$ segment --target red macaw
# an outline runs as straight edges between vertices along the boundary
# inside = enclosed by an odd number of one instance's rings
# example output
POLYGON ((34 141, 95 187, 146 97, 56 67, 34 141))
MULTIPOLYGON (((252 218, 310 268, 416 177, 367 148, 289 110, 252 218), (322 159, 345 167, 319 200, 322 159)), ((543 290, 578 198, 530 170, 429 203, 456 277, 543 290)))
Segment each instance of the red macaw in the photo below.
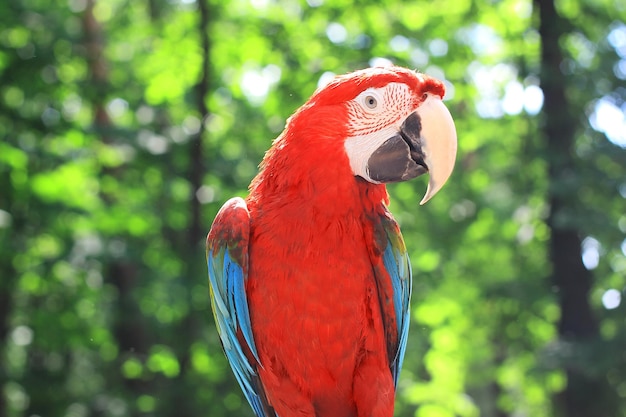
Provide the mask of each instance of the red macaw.
POLYGON ((232 198, 218 212, 206 241, 210 292, 214 316, 225 353, 246 397, 258 417, 392 417, 395 392, 406 347, 409 322, 409 302, 411 291, 411 267, 399 228, 387 208, 389 201, 385 183, 408 180, 428 172, 430 177, 422 205, 442 187, 452 172, 456 154, 456 132, 451 115, 442 102, 445 85, 429 76, 398 67, 364 69, 337 78, 319 90, 287 121, 286 127, 267 152, 246 199, 232 198))

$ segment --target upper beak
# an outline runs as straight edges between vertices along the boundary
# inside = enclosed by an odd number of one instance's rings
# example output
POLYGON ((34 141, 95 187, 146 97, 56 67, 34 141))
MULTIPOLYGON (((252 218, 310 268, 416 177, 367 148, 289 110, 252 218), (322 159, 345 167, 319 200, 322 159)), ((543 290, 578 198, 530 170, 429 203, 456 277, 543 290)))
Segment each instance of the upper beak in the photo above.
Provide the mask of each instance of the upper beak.
POLYGON ((448 110, 438 96, 429 95, 419 108, 408 116, 401 125, 399 132, 387 140, 375 151, 370 156, 367 164, 368 174, 371 179, 378 182, 386 182, 403 181, 412 179, 429 171, 430 177, 426 193, 420 203, 422 205, 432 198, 443 186, 451 174, 455 163, 457 144, 457 138, 454 122, 448 110))
POLYGON ((432 198, 443 186, 450 176, 455 164, 457 148, 457 136, 454 122, 450 113, 439 97, 430 95, 415 112, 422 121, 421 140, 423 159, 429 172, 429 181, 426 193, 420 203, 422 205, 432 198))

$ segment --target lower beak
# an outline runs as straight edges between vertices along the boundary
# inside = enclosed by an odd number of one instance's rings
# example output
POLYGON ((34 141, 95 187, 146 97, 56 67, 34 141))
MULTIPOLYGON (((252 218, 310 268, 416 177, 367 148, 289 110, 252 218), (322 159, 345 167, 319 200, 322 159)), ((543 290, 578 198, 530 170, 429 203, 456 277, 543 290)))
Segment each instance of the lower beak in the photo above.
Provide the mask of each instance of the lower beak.
POLYGON ((410 114, 403 122, 398 133, 388 139, 369 157, 367 167, 369 176, 373 181, 388 183, 408 180, 428 172, 430 176, 427 190, 420 204, 424 204, 434 196, 443 186, 451 174, 454 167, 456 157, 457 139, 454 122, 449 112, 439 97, 430 95, 420 106, 417 110, 410 114))

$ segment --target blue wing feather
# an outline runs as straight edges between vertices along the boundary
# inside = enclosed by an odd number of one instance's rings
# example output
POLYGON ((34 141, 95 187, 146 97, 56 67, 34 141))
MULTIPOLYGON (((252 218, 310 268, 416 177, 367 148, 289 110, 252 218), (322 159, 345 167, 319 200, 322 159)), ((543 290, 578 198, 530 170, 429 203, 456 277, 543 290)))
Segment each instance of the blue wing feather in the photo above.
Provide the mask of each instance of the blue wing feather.
POLYGON ((245 287, 248 266, 249 214, 244 201, 239 198, 234 198, 225 203, 215 219, 207 240, 207 257, 210 293, 214 316, 224 351, 237 380, 257 417, 277 417, 267 400, 256 371, 260 362, 253 335, 245 287))
MULTIPOLYGON (((397 332, 391 332, 397 335, 398 339, 397 348, 393 359, 390 364, 391 371, 394 379, 395 385, 397 386, 400 372, 406 350, 410 318, 410 300, 412 288, 412 272, 410 262, 402 236, 396 222, 390 216, 381 218, 382 224, 385 234, 385 239, 381 239, 385 245, 383 256, 383 264, 388 276, 391 281, 392 293, 392 298, 394 307, 396 328, 397 332)), ((377 279, 388 279, 385 277, 377 277, 377 279)))

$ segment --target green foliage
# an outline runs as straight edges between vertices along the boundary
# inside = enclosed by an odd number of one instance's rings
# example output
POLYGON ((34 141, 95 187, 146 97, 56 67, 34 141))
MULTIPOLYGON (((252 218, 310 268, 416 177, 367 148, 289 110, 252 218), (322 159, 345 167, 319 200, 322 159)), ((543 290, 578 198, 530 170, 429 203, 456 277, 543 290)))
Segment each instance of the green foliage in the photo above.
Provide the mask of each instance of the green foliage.
MULTIPOLYGON (((223 357, 209 309, 202 239, 222 203, 233 195, 244 195, 265 150, 282 129, 287 118, 316 89, 321 78, 389 60, 446 79, 449 105, 459 132, 459 156, 455 173, 441 193, 424 207, 417 206, 425 187, 425 180, 390 185, 391 209, 401 224, 415 273, 411 336, 397 398, 397 416, 442 417, 462 416, 553 415, 552 399, 567 386, 566 364, 576 363, 588 374, 601 375, 623 404, 626 393, 624 302, 611 309, 601 302, 609 289, 624 295, 626 275, 626 152, 595 123, 601 99, 624 109, 626 10, 610 1, 557 1, 557 10, 569 26, 561 44, 567 58, 560 69, 569 82, 570 113, 578 116, 573 172, 550 173, 537 110, 519 97, 530 97, 539 82, 540 48, 536 11, 530 2, 469 0, 419 2, 377 1, 255 1, 207 2, 209 20, 203 23, 198 2, 152 0, 145 2, 72 0, 62 4, 32 0, 0 3, 0 383, 0 416, 63 415, 140 416, 252 415, 223 357), (579 347, 562 343, 557 328, 561 312, 550 278, 548 210, 550 186, 577 196, 558 221, 580 230, 598 260, 589 297, 600 326, 601 339, 579 347), (197 190, 193 178, 194 155, 201 155, 202 186, 197 190), (201 203, 201 232, 194 225, 194 205, 201 203), (204 154, 194 147, 200 136, 204 154), (203 76, 209 88, 203 94, 203 76)), ((610 415, 626 416, 626 408, 621 404, 610 415)))

